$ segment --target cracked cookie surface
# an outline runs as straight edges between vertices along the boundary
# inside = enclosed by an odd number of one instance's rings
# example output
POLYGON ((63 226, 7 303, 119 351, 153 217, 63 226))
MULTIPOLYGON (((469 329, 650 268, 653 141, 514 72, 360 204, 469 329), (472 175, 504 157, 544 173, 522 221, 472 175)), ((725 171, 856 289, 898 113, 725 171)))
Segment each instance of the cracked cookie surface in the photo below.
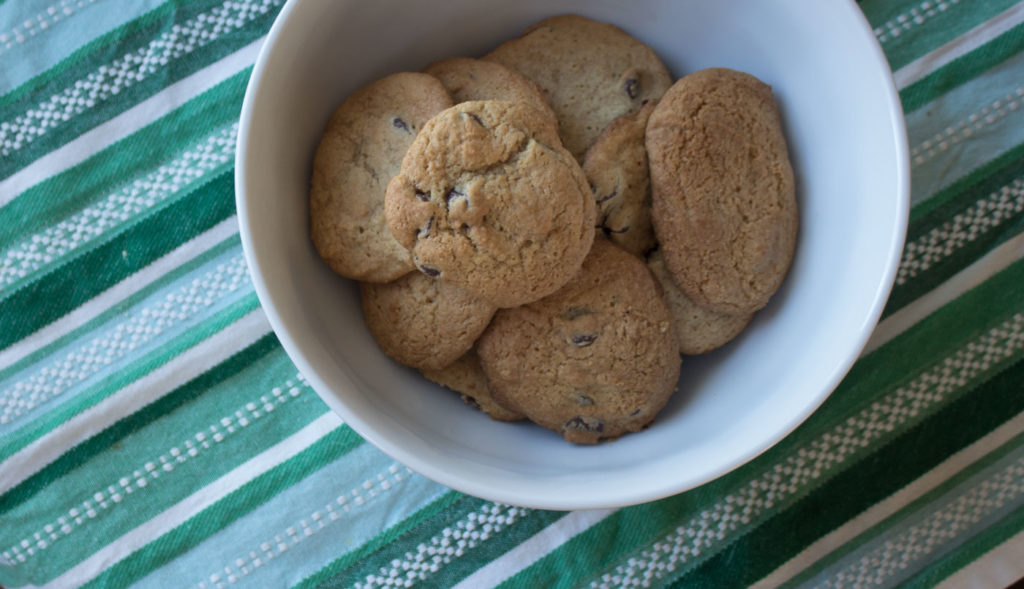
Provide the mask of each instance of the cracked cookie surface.
POLYGON ((385 219, 395 239, 411 251, 415 266, 425 274, 453 284, 502 308, 517 306, 546 296, 566 283, 580 267, 593 241, 596 203, 580 166, 560 144, 554 121, 525 102, 471 101, 447 109, 429 121, 410 147, 402 163, 401 172, 388 184, 385 219))
POLYGON ((578 274, 559 291, 539 301, 517 308, 499 310, 476 346, 493 398, 502 406, 523 414, 536 423, 558 433, 570 442, 593 443, 646 427, 666 403, 676 387, 680 369, 679 351, 670 315, 652 275, 642 260, 599 237, 578 274))
POLYGON ((469 350, 488 324, 496 310, 494 306, 454 286, 413 271, 390 283, 360 283, 361 301, 365 321, 381 349, 390 357, 401 364, 423 369, 441 369, 454 362, 469 350))
POLYGON ((499 63, 519 72, 539 85, 558 119, 560 133, 566 148, 580 161, 601 132, 615 118, 639 110, 645 100, 658 98, 672 85, 672 77, 652 49, 616 26, 575 15, 564 15, 545 19, 526 29, 521 37, 505 42, 482 59, 499 63))
POLYGON ((517 72, 495 62, 463 57, 455 57, 432 63, 422 72, 435 76, 446 88, 456 103, 484 100, 502 100, 526 102, 554 118, 555 116, 538 85, 517 72))
POLYGON ((652 186, 652 221, 668 267, 680 288, 695 304, 724 313, 744 315, 764 307, 781 284, 792 260, 797 236, 798 215, 793 175, 779 113, 769 87, 751 75, 722 68, 698 71, 681 79, 664 95, 649 119, 646 136, 652 186))
POLYGON ((753 313, 741 315, 731 315, 703 308, 692 302, 676 285, 667 268, 661 250, 656 250, 647 258, 647 265, 661 286, 663 297, 673 318, 680 351, 683 355, 694 355, 706 353, 723 346, 741 333, 753 318, 753 313))
POLYGON ((425 122, 437 113, 453 104, 447 92, 438 80, 423 73, 398 73, 383 78, 353 93, 335 111, 329 121, 315 155, 310 195, 311 237, 318 252, 334 271, 349 278, 373 282, 386 282, 396 279, 414 268, 410 255, 391 235, 384 222, 384 199, 387 183, 398 171, 405 152, 425 122))
POLYGON ((594 192, 598 210, 597 226, 612 241, 636 256, 643 256, 657 244, 655 238, 650 216, 651 204, 650 179, 644 137, 647 121, 657 102, 652 100, 635 113, 621 116, 610 123, 587 152, 582 167, 594 192))
POLYGON ((496 421, 515 421, 524 419, 523 415, 505 408, 500 405, 493 399, 484 373, 475 349, 472 349, 453 363, 441 369, 422 369, 421 371, 426 378, 459 394, 463 402, 482 411, 496 421))

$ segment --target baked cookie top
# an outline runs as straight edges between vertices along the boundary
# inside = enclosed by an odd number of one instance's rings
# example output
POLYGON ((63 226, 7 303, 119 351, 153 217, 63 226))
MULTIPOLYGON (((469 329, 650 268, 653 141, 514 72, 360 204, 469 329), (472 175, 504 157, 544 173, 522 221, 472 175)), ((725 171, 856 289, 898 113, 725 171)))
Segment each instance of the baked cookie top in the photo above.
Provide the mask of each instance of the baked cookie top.
POLYGON ((647 265, 661 286, 663 297, 673 318, 680 351, 683 355, 694 355, 706 353, 718 348, 732 340, 743 331, 753 318, 753 314, 735 315, 721 313, 698 306, 683 293, 675 283, 666 267, 661 250, 654 250, 647 259, 647 265))
POLYGON ((391 235, 384 222, 384 198, 387 182, 398 172, 403 156, 419 130, 429 118, 453 104, 450 97, 437 78, 421 73, 397 73, 377 81, 353 93, 334 112, 328 123, 315 155, 310 196, 311 236, 317 251, 333 270, 344 276, 362 281, 385 282, 396 279, 414 268, 408 252, 391 235))
POLYGON ((534 301, 560 288, 579 268, 593 240, 596 203, 584 175, 576 161, 560 145, 554 121, 525 102, 471 101, 449 108, 429 121, 410 147, 402 163, 401 171, 387 186, 386 221, 396 240, 411 251, 419 271, 456 285, 500 307, 511 307, 534 301))
POLYGON ((474 348, 452 363, 444 368, 434 370, 426 369, 421 370, 425 377, 436 383, 459 393, 463 402, 482 411, 496 421, 515 421, 524 419, 523 415, 507 409, 498 404, 491 395, 487 381, 474 348))
POLYGON ((402 364, 423 369, 440 369, 454 362, 469 350, 488 324, 496 309, 490 304, 475 297, 453 285, 436 280, 418 272, 413 271, 395 281, 388 283, 361 283, 360 287, 365 321, 379 346, 389 357, 402 364))
POLYGON ((649 119, 646 140, 652 184, 652 220, 667 265, 679 287, 695 304, 724 313, 745 315, 764 307, 783 281, 794 254, 798 223, 794 179, 778 110, 769 86, 748 74, 721 68, 698 71, 679 80, 662 98, 649 119))
POLYGON ((615 26, 574 15, 563 15, 542 20, 527 29, 521 37, 505 42, 482 59, 499 63, 519 72, 539 85, 557 117, 561 136, 566 147, 579 161, 606 126, 615 118, 638 110, 645 100, 658 98, 672 85, 672 77, 652 49, 615 26))
POLYGON ((648 425, 674 392, 680 371, 680 356, 671 318, 653 277, 642 260, 599 237, 578 274, 558 292, 523 307, 499 310, 476 346, 495 401, 576 443, 594 443, 604 438, 614 438, 631 431, 637 431, 648 425))
POLYGON ((517 72, 495 62, 463 57, 456 57, 435 62, 426 67, 422 72, 435 76, 448 91, 456 103, 483 100, 525 101, 554 118, 554 114, 544 97, 538 85, 517 72))
POLYGON ((656 245, 650 214, 651 210, 651 196, 647 154, 644 142, 644 135, 648 119, 657 102, 652 100, 635 113, 620 116, 609 124, 586 153, 582 167, 594 192, 598 210, 598 226, 610 240, 635 255, 643 256, 656 245))

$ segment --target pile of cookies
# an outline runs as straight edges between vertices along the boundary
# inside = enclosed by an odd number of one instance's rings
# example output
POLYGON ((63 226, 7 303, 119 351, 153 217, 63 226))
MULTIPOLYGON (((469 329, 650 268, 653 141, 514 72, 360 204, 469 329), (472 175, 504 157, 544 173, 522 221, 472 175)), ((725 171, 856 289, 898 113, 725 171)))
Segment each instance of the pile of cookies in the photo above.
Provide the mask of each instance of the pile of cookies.
POLYGON ((647 427, 675 392, 682 355, 705 353, 726 343, 740 333, 780 286, 793 256, 798 226, 794 182, 777 108, 769 87, 748 74, 720 68, 698 71, 675 81, 653 50, 615 26, 575 15, 544 19, 480 59, 454 58, 431 64, 423 72, 391 74, 350 95, 331 117, 315 156, 310 199, 312 239, 321 257, 339 274, 360 281, 365 321, 383 351, 395 361, 421 370, 426 377, 462 394, 463 400, 501 421, 528 419, 576 443, 594 443, 647 427))

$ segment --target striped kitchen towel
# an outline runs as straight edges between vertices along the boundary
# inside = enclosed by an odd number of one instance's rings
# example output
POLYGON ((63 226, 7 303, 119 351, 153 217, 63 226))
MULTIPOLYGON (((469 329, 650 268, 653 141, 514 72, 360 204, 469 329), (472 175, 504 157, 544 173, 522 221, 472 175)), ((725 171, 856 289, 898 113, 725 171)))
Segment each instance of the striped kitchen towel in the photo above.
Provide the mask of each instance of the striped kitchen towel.
POLYGON ((449 490, 408 470, 362 440, 322 403, 287 358, 258 306, 240 246, 233 194, 233 155, 241 102, 251 67, 282 0, 0 0, 0 586, 261 587, 389 587, 410 585, 475 587, 788 586, 1002 586, 1024 576, 1024 56, 1024 4, 1013 0, 865 0, 860 3, 893 69, 906 115, 912 164, 912 209, 908 236, 894 290, 868 349, 828 402, 794 433, 748 465, 690 492, 630 508, 563 513, 493 503, 449 490))

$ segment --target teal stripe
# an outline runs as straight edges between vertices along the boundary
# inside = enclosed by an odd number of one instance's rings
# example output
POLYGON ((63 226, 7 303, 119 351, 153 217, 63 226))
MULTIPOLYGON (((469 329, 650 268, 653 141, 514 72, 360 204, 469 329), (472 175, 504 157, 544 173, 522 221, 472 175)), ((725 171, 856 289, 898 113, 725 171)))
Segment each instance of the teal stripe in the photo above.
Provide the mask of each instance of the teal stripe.
POLYGON ((38 492, 71 472, 81 464, 87 463, 101 453, 106 451, 129 435, 142 430, 163 416, 172 413, 187 404, 195 401, 210 388, 239 373, 271 352, 280 350, 280 345, 274 334, 268 334, 210 370, 174 390, 70 449, 53 462, 45 466, 32 476, 0 495, 0 515, 5 514, 34 497, 38 492))
MULTIPOLYGON (((261 37, 269 27, 279 7, 257 16, 232 32, 225 34, 179 58, 170 61, 164 68, 121 90, 116 100, 106 99, 47 132, 0 161, 0 178, 5 178, 34 160, 103 122, 112 118, 174 83, 261 37)), ((189 2, 176 9, 173 22, 165 21, 162 28, 150 37, 156 38, 161 33, 168 32, 173 24, 179 24, 199 13, 205 2, 189 2)), ((0 120, 10 120, 36 106, 25 107, 20 104, 0 109, 0 120)), ((119 50, 117 57, 126 53, 119 50)))
POLYGON ((1005 168, 1014 166, 1017 161, 1024 157, 1024 143, 1022 143, 979 166, 971 172, 945 187, 927 199, 911 208, 909 218, 909 224, 912 229, 918 227, 920 222, 934 211, 978 184, 984 182, 985 178, 991 175, 1001 173, 1005 168))
POLYGON ((110 241, 83 253, 30 284, 8 295, 0 308, 0 350, 58 319, 106 289, 131 275, 178 246, 234 214, 233 178, 231 173, 223 173, 179 200, 142 220, 110 241), (38 301, 48 301, 49 305, 41 306, 38 301))
POLYGON ((238 119, 242 99, 251 69, 246 68, 138 131, 120 140, 76 166, 49 178, 23 192, 0 210, 0 250, 6 250, 14 244, 25 240, 101 199, 131 184, 131 180, 145 176, 201 142, 215 130, 238 119), (158 145, 164 149, 152 149, 158 145))
POLYGON ((141 549, 115 564, 84 586, 89 587, 121 586, 138 581, 155 568, 165 564, 191 549, 202 541, 234 521, 238 520, 279 493, 314 473, 326 463, 345 455, 364 441, 345 425, 334 430, 290 459, 259 476, 141 549))
MULTIPOLYGON (((1024 371, 1024 360, 1019 362, 944 408, 929 419, 903 432, 892 442, 856 463, 846 463, 846 468, 799 502, 778 513, 693 570, 676 577, 676 586, 741 586, 755 582, 777 568, 811 544, 934 468, 951 455, 983 437, 1012 417, 1024 411, 1024 395, 1017 394, 1024 371), (744 562, 743 571, 730 570, 729 562, 744 562)), ((857 544, 845 544, 842 551, 855 548, 857 544)), ((985 463, 980 461, 976 467, 981 468, 985 463)), ((802 582, 803 575, 793 582, 802 582)))
POLYGON ((60 403, 4 439, 4 445, 0 459, 5 459, 53 430, 82 411, 93 406, 114 393, 170 361, 185 351, 211 336, 242 317, 258 308, 258 299, 251 293, 228 305, 221 311, 208 317, 202 326, 188 330, 168 341, 164 345, 145 354, 123 366, 116 374, 93 384, 74 394, 73 398, 60 403))
POLYGON ((294 367, 283 352, 275 352, 247 366, 245 370, 207 389, 198 399, 156 419, 37 492, 32 500, 15 507, 5 515, 10 525, 0 529, 0 544, 5 550, 45 529, 58 515, 70 513, 71 508, 86 511, 88 502, 98 513, 94 519, 86 518, 68 533, 58 535, 47 548, 16 568, 15 573, 47 581, 90 555, 96 547, 80 540, 88 537, 117 538, 155 516, 301 428, 322 415, 328 409, 306 385, 295 385, 295 394, 290 394, 286 379, 296 380, 294 367), (123 495, 121 505, 112 501, 115 492, 123 495), (104 493, 104 499, 93 499, 96 492, 104 493), (38 511, 36 505, 48 505, 48 510, 38 511), (283 389, 278 394, 271 394, 276 387, 283 389), (174 469, 166 471, 163 460, 174 469), (109 502, 104 509, 101 500, 109 502), (175 448, 180 458, 174 459, 175 448))
POLYGON ((986 71, 1024 50, 1024 24, 1015 27, 977 49, 956 59, 900 91, 904 113, 910 113, 969 81, 978 73, 986 71))

